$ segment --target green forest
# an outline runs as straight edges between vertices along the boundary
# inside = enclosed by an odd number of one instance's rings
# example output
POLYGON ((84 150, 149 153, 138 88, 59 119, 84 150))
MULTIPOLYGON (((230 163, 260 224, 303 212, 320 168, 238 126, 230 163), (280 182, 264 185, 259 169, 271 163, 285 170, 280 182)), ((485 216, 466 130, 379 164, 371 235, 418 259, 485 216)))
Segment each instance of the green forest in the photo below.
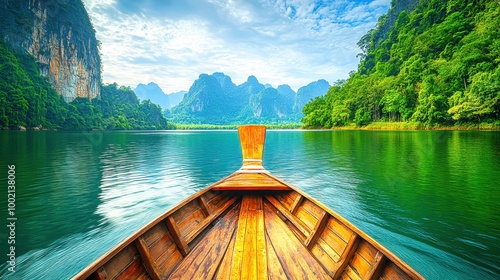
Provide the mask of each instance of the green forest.
POLYGON ((410 12, 397 10, 399 0, 393 0, 388 14, 380 17, 377 26, 359 40, 358 45, 362 51, 360 63, 357 70, 352 72, 347 80, 339 80, 330 89, 326 95, 314 99, 304 107, 303 112, 305 116, 302 121, 306 127, 364 126, 374 122, 400 122, 413 123, 422 128, 443 125, 450 126, 487 123, 500 127, 500 5, 498 1, 482 0, 434 0, 422 1, 410 12))
POLYGON ((63 99, 53 88, 46 77, 41 76, 35 61, 31 55, 13 52, 6 43, 0 41, 0 129, 18 129, 22 127, 42 129, 79 130, 99 130, 106 129, 110 130, 137 129, 166 129, 171 128, 161 111, 159 105, 153 104, 148 100, 140 103, 135 94, 129 87, 119 86, 115 83, 101 86, 101 97, 90 100, 86 98, 78 98, 67 104, 63 99))

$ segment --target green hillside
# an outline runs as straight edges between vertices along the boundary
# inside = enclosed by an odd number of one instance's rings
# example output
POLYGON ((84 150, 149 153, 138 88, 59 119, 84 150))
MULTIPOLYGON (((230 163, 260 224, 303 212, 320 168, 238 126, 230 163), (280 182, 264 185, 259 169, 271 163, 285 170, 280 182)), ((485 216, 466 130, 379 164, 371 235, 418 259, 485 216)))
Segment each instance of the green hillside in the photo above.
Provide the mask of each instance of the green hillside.
POLYGON ((315 99, 304 107, 303 112, 305 116, 302 121, 308 127, 324 127, 345 126, 354 123, 359 127, 375 121, 396 122, 411 122, 422 126, 491 123, 500 125, 500 5, 499 1, 483 0, 434 0, 422 1, 414 7, 402 7, 402 0, 393 0, 388 14, 380 18, 376 27, 360 39, 358 46, 364 51, 360 55, 361 61, 356 72, 351 73, 347 80, 337 82, 326 95, 315 99))
POLYGON ((47 129, 79 130, 100 129, 168 129, 167 122, 159 106, 148 101, 139 102, 135 94, 129 87, 119 87, 115 84, 102 86, 101 98, 95 98, 91 100, 84 98, 78 98, 67 104, 63 99, 53 88, 46 77, 40 76, 39 71, 34 59, 31 55, 23 54, 13 51, 4 43, 0 41, 0 129, 17 129, 21 127, 47 129))

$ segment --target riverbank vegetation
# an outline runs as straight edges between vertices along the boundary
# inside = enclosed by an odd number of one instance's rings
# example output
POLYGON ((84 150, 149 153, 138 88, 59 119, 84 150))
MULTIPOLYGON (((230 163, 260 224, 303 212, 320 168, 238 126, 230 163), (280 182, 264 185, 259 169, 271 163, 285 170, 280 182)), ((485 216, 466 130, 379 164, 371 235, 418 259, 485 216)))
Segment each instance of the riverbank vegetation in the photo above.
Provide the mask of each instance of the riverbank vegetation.
MULTIPOLYGON (((171 125, 178 130, 212 130, 237 129, 238 126, 243 124, 216 125, 214 124, 175 124, 175 123, 171 125)), ((269 129, 298 129, 304 125, 300 123, 287 123, 267 124, 266 122, 265 126, 269 129)))
POLYGON ((419 129, 438 127, 500 127, 500 28, 500 5, 495 1, 480 0, 464 1, 455 1, 428 0, 422 1, 410 12, 404 10, 397 12, 394 1, 387 15, 380 17, 377 27, 362 37, 358 44, 362 51, 360 63, 356 72, 351 73, 347 80, 339 81, 329 89, 327 94, 313 100, 304 107, 303 112, 305 116, 302 121, 306 127, 324 128, 353 126, 360 127, 376 127, 376 122, 399 123, 419 129))
POLYGON ((106 129, 110 130, 139 129, 166 129, 170 128, 158 105, 152 103, 148 100, 140 103, 133 91, 128 87, 119 86, 115 83, 101 86, 101 97, 90 100, 86 98, 77 98, 67 104, 63 99, 53 88, 46 77, 41 76, 33 57, 27 54, 13 52, 5 43, 0 41, 0 129, 18 129, 22 128, 74 130, 101 130, 106 129))

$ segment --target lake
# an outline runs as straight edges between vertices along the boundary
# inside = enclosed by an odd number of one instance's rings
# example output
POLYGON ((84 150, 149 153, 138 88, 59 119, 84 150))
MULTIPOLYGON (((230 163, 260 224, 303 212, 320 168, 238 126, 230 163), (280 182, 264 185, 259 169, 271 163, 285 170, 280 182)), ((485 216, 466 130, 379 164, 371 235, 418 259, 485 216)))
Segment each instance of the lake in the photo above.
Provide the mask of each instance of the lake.
MULTIPOLYGON (((500 275, 500 131, 277 131, 269 130, 264 153, 264 166, 274 174, 296 186, 343 216, 405 261, 428 279, 498 279, 500 275)), ((2 262, 0 274, 1 279, 66 279, 74 275, 102 254, 151 220, 193 193, 230 174, 241 166, 241 153, 236 131, 74 132, 40 131, 0 131, 0 153, 1 215, 4 225, 0 225, 0 253, 2 262), (9 238, 8 187, 8 165, 15 165, 15 235, 16 273, 8 271, 9 238)))

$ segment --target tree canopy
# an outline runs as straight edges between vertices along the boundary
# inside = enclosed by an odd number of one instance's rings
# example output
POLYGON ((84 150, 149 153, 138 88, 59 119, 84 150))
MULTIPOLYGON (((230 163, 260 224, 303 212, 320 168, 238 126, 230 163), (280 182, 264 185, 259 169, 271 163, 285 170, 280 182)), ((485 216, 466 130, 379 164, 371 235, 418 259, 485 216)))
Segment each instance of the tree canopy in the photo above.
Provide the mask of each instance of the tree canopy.
MULTIPOLYGON (((380 18, 377 26, 360 39, 358 45, 362 52, 359 56, 361 60, 357 71, 352 73, 345 83, 339 86, 332 86, 326 95, 315 99, 304 107, 303 112, 305 116, 302 121, 307 127, 324 127, 341 126, 354 122, 357 126, 365 125, 373 121, 403 121, 419 123, 425 125, 491 122, 498 122, 500 118, 500 18, 500 6, 496 1, 478 0, 429 0, 421 2, 411 11, 401 10, 390 29, 386 28, 388 18, 386 14, 380 18)), ((389 14, 396 10, 397 1, 393 1, 389 14)))
POLYGON ((101 97, 90 100, 86 98, 77 98, 70 103, 66 103, 50 84, 47 78, 40 76, 37 65, 31 55, 13 52, 4 42, 0 42, 0 128, 16 129, 20 127, 72 130, 111 129, 166 129, 171 128, 161 111, 160 107, 147 100, 140 103, 135 94, 129 87, 119 86, 115 83, 102 86, 101 97))

